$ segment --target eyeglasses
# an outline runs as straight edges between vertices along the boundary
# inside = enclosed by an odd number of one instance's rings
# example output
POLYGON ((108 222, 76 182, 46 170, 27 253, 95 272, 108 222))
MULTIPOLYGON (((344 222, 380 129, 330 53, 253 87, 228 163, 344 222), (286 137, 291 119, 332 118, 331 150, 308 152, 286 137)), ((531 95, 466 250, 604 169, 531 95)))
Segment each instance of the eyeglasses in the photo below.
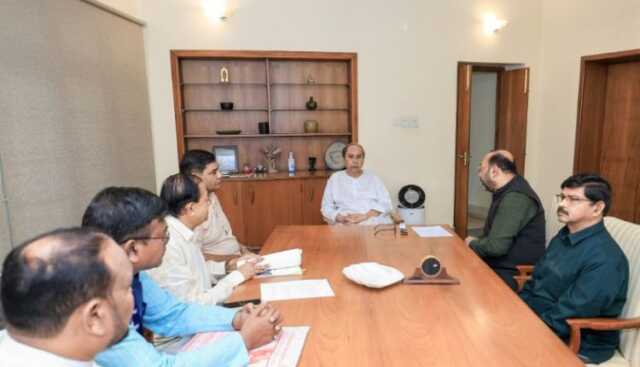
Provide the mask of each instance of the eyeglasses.
POLYGON ((394 237, 398 236, 397 235, 396 230, 396 225, 394 224, 379 224, 375 226, 374 227, 374 236, 377 236, 380 232, 389 231, 393 231, 394 237))
POLYGON ((556 194, 555 197, 556 199, 556 203, 559 204, 566 200, 568 205, 571 206, 575 205, 582 201, 587 202, 592 202, 590 199, 573 196, 569 196, 562 194, 556 194))

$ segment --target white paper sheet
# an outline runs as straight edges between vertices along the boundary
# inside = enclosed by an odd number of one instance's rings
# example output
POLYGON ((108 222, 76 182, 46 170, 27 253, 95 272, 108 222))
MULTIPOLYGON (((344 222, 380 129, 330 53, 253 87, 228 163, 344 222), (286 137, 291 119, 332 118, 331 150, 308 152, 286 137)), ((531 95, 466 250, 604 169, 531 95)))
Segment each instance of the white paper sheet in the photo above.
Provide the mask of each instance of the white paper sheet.
POLYGON ((415 232, 421 237, 450 237, 453 235, 440 226, 421 226, 419 227, 412 227, 415 232))
POLYGON ((264 283, 260 285, 261 289, 261 299, 263 302, 268 301, 295 299, 318 298, 323 297, 333 297, 335 295, 327 279, 315 279, 313 280, 303 280, 269 283, 264 283))

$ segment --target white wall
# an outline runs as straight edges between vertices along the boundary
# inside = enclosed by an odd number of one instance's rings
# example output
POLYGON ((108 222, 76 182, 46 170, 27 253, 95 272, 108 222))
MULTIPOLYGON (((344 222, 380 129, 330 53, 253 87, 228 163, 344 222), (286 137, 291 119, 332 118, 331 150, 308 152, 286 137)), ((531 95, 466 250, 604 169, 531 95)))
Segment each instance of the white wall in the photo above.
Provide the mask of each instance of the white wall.
POLYGON ((537 79, 543 88, 536 90, 540 102, 538 112, 540 116, 529 122, 528 135, 527 176, 547 208, 547 235, 554 235, 559 227, 553 206, 553 195, 559 192, 560 182, 572 174, 577 114, 577 104, 579 80, 580 56, 640 48, 640 0, 601 1, 597 0, 565 0, 561 1, 543 0, 542 32, 542 61, 540 69, 531 71, 531 77, 537 79))
POLYGON ((471 157, 469 167, 470 167, 469 184, 469 204, 476 207, 489 209, 491 202, 492 196, 482 185, 476 173, 476 169, 480 164, 484 155, 495 148, 496 97, 497 73, 479 72, 472 73, 471 104, 471 112, 470 151, 471 157))
MULTIPOLYGON (((454 158, 456 115, 456 69, 458 61, 488 61, 526 64, 537 70, 540 46, 541 5, 538 1, 513 0, 475 1, 471 0, 449 1, 397 0, 392 3, 384 0, 328 0, 322 1, 300 0, 245 0, 236 2, 239 7, 226 23, 214 24, 203 14, 200 0, 142 0, 142 17, 147 23, 145 39, 157 179, 158 185, 167 176, 177 171, 177 154, 169 53, 170 49, 189 49, 346 51, 358 53, 359 105, 359 140, 367 150, 366 166, 381 175, 395 201, 399 187, 409 183, 418 184, 427 191, 427 221, 431 223, 451 223, 453 215, 454 158), (482 31, 482 15, 490 10, 511 23, 498 35, 485 36, 482 31), (417 116, 421 127, 417 129, 402 129, 391 126, 393 119, 402 116, 417 116)), ((531 87, 534 91, 538 84, 538 75, 532 73, 531 87)), ((530 100, 530 113, 535 115, 536 101, 532 96, 530 100)))

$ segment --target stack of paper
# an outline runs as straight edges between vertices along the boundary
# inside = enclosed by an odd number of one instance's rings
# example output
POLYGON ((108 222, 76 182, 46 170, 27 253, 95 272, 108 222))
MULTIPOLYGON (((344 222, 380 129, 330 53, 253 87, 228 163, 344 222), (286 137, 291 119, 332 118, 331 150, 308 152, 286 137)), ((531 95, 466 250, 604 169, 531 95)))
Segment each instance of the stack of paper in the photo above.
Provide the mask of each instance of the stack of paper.
MULTIPOLYGON (((266 270, 256 276, 258 277, 283 276, 288 275, 301 275, 303 272, 301 267, 302 251, 301 249, 292 249, 261 256, 264 259, 257 265, 261 265, 265 267, 266 270)), ((238 266, 242 266, 245 261, 238 261, 238 266)))

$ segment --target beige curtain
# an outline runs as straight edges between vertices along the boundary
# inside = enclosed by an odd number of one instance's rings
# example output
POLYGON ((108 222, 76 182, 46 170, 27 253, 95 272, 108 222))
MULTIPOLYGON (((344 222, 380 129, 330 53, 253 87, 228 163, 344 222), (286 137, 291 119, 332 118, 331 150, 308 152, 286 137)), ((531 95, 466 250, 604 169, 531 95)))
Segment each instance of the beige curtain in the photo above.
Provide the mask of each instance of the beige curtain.
POLYGON ((0 154, 2 158, 6 198, 10 216, 5 218, 4 202, 0 204, 0 257, 9 249, 7 222, 11 223, 14 245, 41 232, 63 226, 79 225, 82 213, 91 197, 106 185, 140 186, 155 191, 155 184, 148 96, 146 78, 142 26, 78 0, 2 0, 0 5, 0 154))

